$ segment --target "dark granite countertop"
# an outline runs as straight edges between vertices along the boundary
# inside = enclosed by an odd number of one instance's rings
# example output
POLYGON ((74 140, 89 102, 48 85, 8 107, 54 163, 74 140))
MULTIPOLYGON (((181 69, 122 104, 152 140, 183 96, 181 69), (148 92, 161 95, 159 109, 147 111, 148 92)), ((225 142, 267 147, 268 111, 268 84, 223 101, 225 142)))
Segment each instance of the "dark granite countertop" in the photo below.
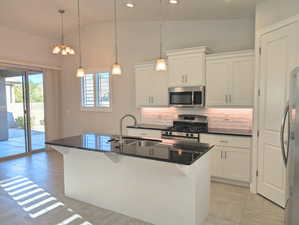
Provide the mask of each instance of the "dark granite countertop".
MULTIPOLYGON (((246 136, 251 137, 252 135, 252 130, 239 129, 235 129, 217 128, 209 128, 207 132, 200 132, 203 133, 214 134, 227 135, 242 136, 246 136)), ((138 124, 135 126, 127 126, 127 128, 143 129, 156 130, 167 131, 172 126, 163 125, 145 124, 138 124)))
MULTIPOLYGON (((251 137, 252 135, 252 130, 238 129, 234 129, 218 128, 209 128, 207 132, 205 133, 212 134, 228 135, 241 136, 246 136, 251 137)), ((204 133, 206 132, 201 132, 204 133)))
POLYGON ((111 140, 119 137, 114 135, 108 134, 100 134, 88 133, 82 135, 64 138, 59 140, 47 141, 46 144, 51 145, 72 148, 75 150, 92 151, 102 153, 107 153, 112 152, 118 154, 160 161, 179 164, 188 165, 192 164, 215 146, 212 145, 200 143, 185 142, 170 140, 159 139, 159 140, 142 139, 142 137, 136 140, 149 140, 151 145, 147 146, 143 146, 136 143, 132 143, 136 138, 132 137, 125 137, 126 141, 131 143, 125 144, 120 144, 111 140))
POLYGON ((168 129, 172 126, 162 125, 146 124, 138 124, 135 126, 127 126, 127 128, 143 129, 158 130, 165 131, 170 130, 168 129))

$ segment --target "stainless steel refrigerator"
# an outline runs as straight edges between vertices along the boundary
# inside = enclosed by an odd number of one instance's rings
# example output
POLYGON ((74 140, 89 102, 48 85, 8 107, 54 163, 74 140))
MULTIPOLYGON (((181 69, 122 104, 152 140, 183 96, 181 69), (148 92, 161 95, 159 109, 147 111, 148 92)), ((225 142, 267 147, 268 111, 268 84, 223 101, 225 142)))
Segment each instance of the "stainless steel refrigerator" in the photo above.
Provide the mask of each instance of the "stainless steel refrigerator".
POLYGON ((289 101, 285 109, 282 125, 281 134, 282 156, 286 167, 287 175, 286 203, 285 225, 299 225, 299 66, 291 73, 289 101))

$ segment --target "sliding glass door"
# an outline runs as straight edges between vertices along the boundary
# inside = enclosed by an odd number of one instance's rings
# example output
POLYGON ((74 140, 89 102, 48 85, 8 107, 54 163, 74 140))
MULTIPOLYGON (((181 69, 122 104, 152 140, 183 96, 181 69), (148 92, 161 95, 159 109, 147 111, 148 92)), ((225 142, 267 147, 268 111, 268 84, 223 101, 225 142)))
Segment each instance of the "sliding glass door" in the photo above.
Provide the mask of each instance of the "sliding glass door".
POLYGON ((0 71, 0 108, 1 106, 0 115, 0 157, 6 157, 14 155, 21 154, 27 152, 27 126, 26 122, 25 107, 25 96, 24 79, 25 77, 23 73, 16 72, 10 71, 0 71))
POLYGON ((0 158, 12 156, 45 148, 44 107, 43 84, 43 74, 39 72, 22 72, 10 70, 0 70, 0 158))
POLYGON ((30 121, 29 125, 30 131, 30 146, 31 150, 40 150, 45 148, 45 135, 44 112, 44 101, 43 78, 43 74, 41 73, 31 73, 27 75, 28 81, 28 101, 27 99, 28 104, 27 108, 29 109, 29 115, 30 121))

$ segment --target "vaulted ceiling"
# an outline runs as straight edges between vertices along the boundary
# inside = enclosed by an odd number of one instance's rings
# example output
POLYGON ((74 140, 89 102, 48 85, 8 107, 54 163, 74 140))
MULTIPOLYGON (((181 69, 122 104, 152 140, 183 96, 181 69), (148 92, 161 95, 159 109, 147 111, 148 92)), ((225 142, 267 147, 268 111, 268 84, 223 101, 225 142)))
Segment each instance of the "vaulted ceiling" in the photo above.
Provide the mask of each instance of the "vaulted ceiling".
MULTIPOLYGON (((59 29, 59 17, 57 11, 59 9, 66 9, 65 20, 65 30, 70 31, 76 29, 76 20, 77 0, 0 0, 0 24, 11 28, 29 32, 35 34, 52 38, 57 36, 59 29)), ((173 5, 167 4, 168 0, 163 0, 163 10, 164 18, 170 20, 195 20, 218 19, 229 19, 254 17, 256 3, 261 0, 180 0, 179 5, 173 5)), ((129 8, 125 7, 125 0, 118 0, 119 19, 131 21, 156 20, 160 18, 159 14, 160 0, 135 0, 136 8, 129 8)), ((95 23, 99 21, 108 21, 112 20, 113 10, 113 0, 81 0, 82 23, 83 25, 95 23)))

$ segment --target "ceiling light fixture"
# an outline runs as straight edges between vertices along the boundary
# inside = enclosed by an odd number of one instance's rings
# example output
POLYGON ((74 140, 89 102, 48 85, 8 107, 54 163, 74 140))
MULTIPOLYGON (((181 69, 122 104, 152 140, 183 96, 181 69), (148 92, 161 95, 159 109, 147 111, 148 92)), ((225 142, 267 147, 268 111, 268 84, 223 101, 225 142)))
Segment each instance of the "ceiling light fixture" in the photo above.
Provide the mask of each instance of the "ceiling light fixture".
POLYGON ((163 47, 162 42, 162 29, 163 17, 162 0, 160 0, 160 11, 161 15, 160 28, 160 59, 159 57, 156 61, 156 71, 162 72, 167 71, 167 65, 166 58, 165 60, 162 56, 163 47))
POLYGON ((61 9, 57 11, 60 13, 61 17, 61 43, 58 45, 54 46, 52 53, 56 55, 59 54, 64 55, 62 56, 71 55, 75 55, 75 52, 73 48, 67 45, 65 45, 64 40, 64 24, 63 15, 65 12, 66 11, 61 9))
POLYGON ((122 70, 120 64, 118 64, 118 38, 117 21, 117 4, 116 0, 114 0, 114 34, 115 50, 115 62, 112 66, 112 72, 111 70, 112 75, 120 75, 122 74, 122 70))
POLYGON ((78 67, 76 76, 79 78, 80 78, 84 77, 85 72, 82 66, 82 56, 81 39, 81 25, 80 8, 80 0, 77 0, 77 8, 78 12, 77 10, 78 26, 78 40, 79 56, 79 67, 78 67))
POLYGON ((135 4, 133 0, 128 0, 125 2, 125 6, 129 8, 134 8, 135 6, 135 4))
POLYGON ((172 4, 178 4, 179 2, 179 0, 169 0, 169 3, 172 4))

